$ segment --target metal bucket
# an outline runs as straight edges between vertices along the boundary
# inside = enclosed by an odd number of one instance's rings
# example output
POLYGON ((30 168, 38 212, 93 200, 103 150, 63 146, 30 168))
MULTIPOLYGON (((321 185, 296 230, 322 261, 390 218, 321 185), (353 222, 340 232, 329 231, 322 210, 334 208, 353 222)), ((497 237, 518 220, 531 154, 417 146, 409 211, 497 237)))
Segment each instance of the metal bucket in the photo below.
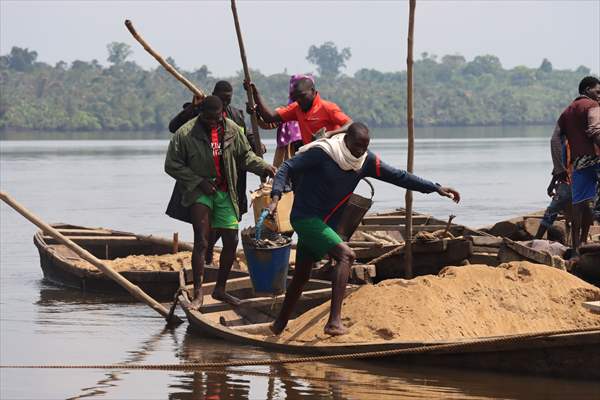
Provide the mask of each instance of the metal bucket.
POLYGON ((369 199, 354 193, 349 197, 339 222, 336 230, 338 234, 344 241, 348 241, 357 228, 360 224, 363 218, 373 204, 374 188, 372 184, 365 178, 362 179, 369 185, 371 192, 371 196, 369 199))
POLYGON ((256 248, 247 243, 243 243, 243 248, 247 262, 248 269, 254 289, 255 293, 279 295, 285 292, 289 265, 291 246, 291 242, 281 247, 269 248, 256 248))

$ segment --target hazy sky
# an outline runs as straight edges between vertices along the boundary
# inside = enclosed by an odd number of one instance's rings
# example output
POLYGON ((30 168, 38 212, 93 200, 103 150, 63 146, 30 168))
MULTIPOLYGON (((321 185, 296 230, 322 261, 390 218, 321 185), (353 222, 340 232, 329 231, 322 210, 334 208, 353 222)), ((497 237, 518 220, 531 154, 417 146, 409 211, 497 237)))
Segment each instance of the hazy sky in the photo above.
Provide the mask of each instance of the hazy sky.
MULTIPOLYGON (((134 60, 144 67, 154 67, 156 63, 129 34, 123 23, 126 18, 131 19, 140 33, 163 56, 172 56, 184 69, 195 69, 205 63, 216 76, 231 75, 242 68, 228 1, 52 1, 0 0, 0 54, 7 54, 13 45, 38 51, 38 60, 53 64, 60 60, 70 62, 76 59, 88 61, 95 58, 106 65, 106 44, 113 41, 126 42, 132 46, 134 60)), ((597 74, 600 68, 600 0, 470 1, 418 0, 416 14, 415 53, 427 52, 439 55, 459 53, 469 60, 477 55, 493 54, 499 57, 504 67, 522 65, 537 67, 546 56, 556 68, 574 68, 584 64, 597 74)), ((353 53, 346 72, 350 74, 363 67, 387 71, 405 70, 408 3, 404 1, 238 1, 238 8, 250 66, 268 74, 283 71, 286 67, 290 73, 314 71, 313 67, 305 59, 309 46, 331 40, 341 47, 350 47, 353 53)))

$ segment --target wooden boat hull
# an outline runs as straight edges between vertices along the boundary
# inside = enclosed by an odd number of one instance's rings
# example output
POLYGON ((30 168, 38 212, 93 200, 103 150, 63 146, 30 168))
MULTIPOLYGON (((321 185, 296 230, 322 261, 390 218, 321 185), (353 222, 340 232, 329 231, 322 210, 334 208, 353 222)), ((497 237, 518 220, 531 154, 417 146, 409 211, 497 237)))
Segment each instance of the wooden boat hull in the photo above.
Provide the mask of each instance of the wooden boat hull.
MULTIPOLYGON (((474 230, 462 225, 450 224, 447 231, 456 238, 448 237, 430 241, 414 241, 413 246, 413 257, 412 272, 414 276, 439 273, 444 267, 451 265, 461 265, 465 260, 469 260, 474 255, 474 247, 470 237, 475 236, 487 236, 487 234, 474 230)), ((395 210, 367 214, 357 229, 355 236, 360 237, 366 233, 367 237, 373 234, 386 237, 400 242, 404 241, 406 218, 406 213, 404 209, 400 208, 395 210)), ((393 278, 406 278, 406 269, 403 251, 376 263, 376 281, 393 278)), ((428 215, 413 212, 413 233, 442 231, 447 227, 447 222, 428 215)), ((354 248, 358 261, 365 264, 397 247, 397 244, 389 244, 381 246, 373 246, 365 248, 354 248)))
POLYGON ((584 280, 593 284, 600 287, 600 251, 595 253, 589 253, 581 255, 578 262, 575 266, 572 272, 577 276, 584 280))
MULTIPOLYGON (((506 372, 581 379, 600 379, 600 328, 591 332, 568 334, 513 340, 495 344, 455 342, 408 342, 390 341, 374 343, 360 343, 313 345, 277 341, 273 338, 263 338, 256 333, 268 334, 268 323, 259 323, 251 325, 226 326, 218 322, 212 312, 199 312, 189 308, 190 302, 187 294, 183 293, 179 298, 180 303, 194 332, 238 344, 261 347, 275 352, 314 355, 330 355, 392 350, 424 347, 439 344, 454 344, 458 346, 448 349, 428 350, 417 354, 395 355, 376 359, 388 363, 416 364, 506 372)), ((321 303, 328 299, 323 298, 321 303)))
MULTIPOLYGON (((103 293, 134 300, 128 292, 101 272, 78 267, 75 262, 80 259, 76 254, 70 251, 64 246, 51 241, 40 232, 36 232, 33 240, 40 256, 40 264, 45 279, 52 283, 89 292, 103 293)), ((137 254, 156 255, 172 253, 172 245, 169 240, 155 237, 146 237, 125 232, 106 230, 106 241, 85 239, 85 230, 98 232, 100 229, 63 224, 53 224, 54 228, 66 230, 76 230, 79 239, 71 239, 99 258, 105 258, 106 254, 107 244, 110 245, 109 255, 111 259, 137 254), (135 237, 139 239, 119 242, 118 238, 135 237)), ((122 275, 154 298, 160 301, 171 301, 179 287, 179 271, 123 271, 122 275)), ((205 281, 210 282, 216 280, 218 268, 207 265, 205 272, 205 281)), ((234 278, 246 275, 240 271, 233 270, 230 276, 234 278)), ((191 245, 184 243, 180 243, 180 250, 191 250, 191 245)), ((186 269, 187 279, 191 280, 191 271, 186 269)))
MULTIPOLYGON (((520 261, 529 261, 550 266, 554 266, 552 257, 547 253, 533 249, 519 242, 504 238, 499 254, 499 259, 501 262, 520 261)), ((569 272, 583 280, 596 286, 600 285, 600 252, 587 253, 580 256, 578 262, 571 266, 569 272)))

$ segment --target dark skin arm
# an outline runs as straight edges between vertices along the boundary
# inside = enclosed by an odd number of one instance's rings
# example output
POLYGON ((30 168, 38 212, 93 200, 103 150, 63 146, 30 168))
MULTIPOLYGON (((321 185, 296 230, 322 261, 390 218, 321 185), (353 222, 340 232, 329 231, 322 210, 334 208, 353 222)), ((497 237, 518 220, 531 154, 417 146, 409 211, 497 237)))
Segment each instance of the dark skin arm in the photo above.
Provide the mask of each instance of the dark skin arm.
POLYGON ((553 197, 555 193, 555 189, 557 181, 555 177, 553 176, 551 179, 547 188, 547 193, 549 197, 553 197))
MULTIPOLYGON (((442 186, 438 189, 437 193, 443 197, 447 197, 451 199, 456 203, 460 203, 460 193, 454 189, 447 187, 442 186)), ((279 196, 275 195, 271 197, 271 203, 267 207, 271 216, 275 215, 279 200, 280 200, 279 196)))
POLYGON ((277 129, 279 125, 280 124, 274 123, 267 123, 261 118, 259 118, 257 119, 258 125, 261 129, 270 130, 277 129))
POLYGON ((558 183, 566 178, 567 173, 566 172, 562 172, 560 173, 552 176, 552 177, 549 184, 547 189, 547 193, 549 197, 553 197, 555 194, 555 189, 558 183))
POLYGON ((261 129, 270 130, 276 129, 278 128, 280 124, 278 123, 269 123, 265 122, 260 113, 257 112, 257 107, 255 104, 254 108, 250 107, 249 103, 246 103, 246 110, 248 114, 251 114, 256 113, 257 115, 257 119, 258 125, 261 129))
POLYGON ((330 138, 338 134, 347 132, 348 128, 353 122, 351 119, 349 122, 339 128, 335 130, 325 132, 324 135, 325 137, 330 138))
POLYGON ((255 101, 256 102, 257 110, 262 119, 267 123, 279 123, 283 122, 281 118, 278 113, 268 107, 265 103, 253 82, 244 81, 244 87, 247 91, 249 87, 252 90, 255 101))
POLYGON ((267 208, 269 211, 269 216, 274 216, 276 212, 277 206, 280 199, 279 196, 275 195, 271 197, 271 202, 267 207, 267 208))
POLYGON ((203 179, 198 186, 200 187, 200 188, 205 194, 210 196, 216 192, 216 188, 215 187, 211 181, 207 179, 203 179))

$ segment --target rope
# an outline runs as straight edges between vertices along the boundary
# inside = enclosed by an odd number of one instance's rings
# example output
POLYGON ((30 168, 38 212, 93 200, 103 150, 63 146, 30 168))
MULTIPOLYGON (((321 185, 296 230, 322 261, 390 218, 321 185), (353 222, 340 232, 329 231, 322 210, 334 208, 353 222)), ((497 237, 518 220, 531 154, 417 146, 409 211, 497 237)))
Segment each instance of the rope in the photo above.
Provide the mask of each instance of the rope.
POLYGON ((399 355, 429 353, 442 350, 455 350, 466 349, 480 345, 499 344, 518 342, 534 338, 579 333, 600 332, 600 326, 591 328, 581 328, 565 330, 558 330, 533 333, 528 333, 483 339, 466 342, 431 345, 398 349, 319 356, 301 357, 285 359, 236 360, 227 362, 210 362, 198 363, 194 362, 173 364, 88 364, 77 365, 61 364, 37 365, 0 365, 0 369, 113 369, 185 371, 232 367, 277 365, 295 363, 333 361, 356 359, 379 358, 399 355))

